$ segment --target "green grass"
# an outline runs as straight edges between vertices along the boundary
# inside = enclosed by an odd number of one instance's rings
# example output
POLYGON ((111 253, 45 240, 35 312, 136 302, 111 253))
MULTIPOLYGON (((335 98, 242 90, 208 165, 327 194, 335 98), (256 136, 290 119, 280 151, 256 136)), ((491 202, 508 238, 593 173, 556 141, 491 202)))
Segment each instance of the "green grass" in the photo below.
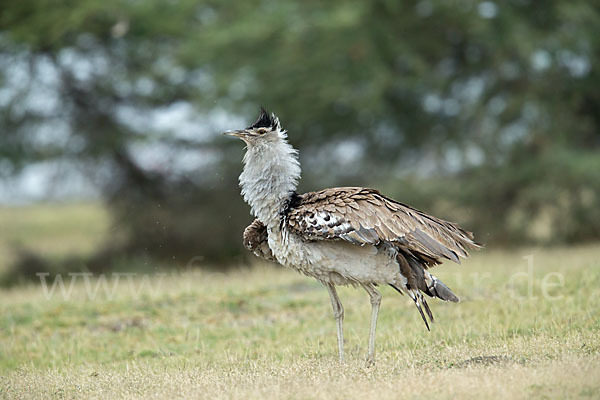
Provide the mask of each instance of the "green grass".
POLYGON ((108 212, 101 205, 93 203, 84 203, 80 204, 42 204, 14 207, 0 207, 0 276, 8 271, 10 264, 16 260, 18 250, 30 250, 46 258, 53 259, 59 259, 65 256, 86 256, 92 254, 105 239, 110 227, 108 212))
MULTIPOLYGON (((224 274, 193 271, 149 279, 155 290, 146 288, 133 295, 126 277, 122 277, 112 298, 101 289, 92 301, 81 281, 75 284, 70 299, 65 301, 58 290, 47 300, 39 283, 0 290, 0 397, 68 398, 91 397, 110 398, 151 397, 284 398, 407 398, 596 398, 600 392, 600 245, 586 247, 508 251, 484 250, 459 266, 450 264, 435 268, 433 272, 462 298, 459 304, 429 301, 438 322, 427 332, 411 300, 385 287, 377 335, 377 365, 365 368, 370 306, 365 291, 345 287, 339 291, 347 313, 345 321, 347 364, 340 366, 337 362, 336 334, 327 292, 317 282, 280 267, 261 265, 224 274), (531 281, 527 276, 527 255, 533 255, 531 281)), ((130 282, 139 290, 140 276, 130 282)))

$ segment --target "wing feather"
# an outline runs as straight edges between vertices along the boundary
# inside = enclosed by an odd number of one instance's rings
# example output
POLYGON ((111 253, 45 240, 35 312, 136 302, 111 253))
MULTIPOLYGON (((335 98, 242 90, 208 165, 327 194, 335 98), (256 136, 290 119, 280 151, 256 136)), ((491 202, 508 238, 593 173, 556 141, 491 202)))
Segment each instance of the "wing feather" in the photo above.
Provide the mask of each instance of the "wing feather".
POLYGON ((468 249, 481 247, 473 239, 472 233, 464 230, 454 223, 439 219, 406 205, 393 200, 372 189, 352 187, 344 187, 323 190, 318 192, 310 192, 300 196, 296 204, 288 209, 286 219, 289 228, 310 240, 342 240, 361 245, 369 244, 377 245, 383 242, 394 244, 410 252, 418 253, 421 258, 431 261, 431 265, 440 263, 442 257, 458 263, 460 257, 468 257, 468 249))
POLYGON ((251 251, 257 256, 272 262, 277 262, 268 244, 268 235, 266 226, 262 222, 256 219, 244 230, 243 237, 243 243, 246 248, 251 251))

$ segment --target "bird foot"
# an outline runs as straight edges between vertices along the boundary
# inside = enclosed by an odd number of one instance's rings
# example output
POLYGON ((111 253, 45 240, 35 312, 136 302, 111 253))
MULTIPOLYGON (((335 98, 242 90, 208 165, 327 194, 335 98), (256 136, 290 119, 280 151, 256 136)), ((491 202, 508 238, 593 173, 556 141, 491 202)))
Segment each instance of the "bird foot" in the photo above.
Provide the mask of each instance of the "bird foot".
POLYGON ((374 355, 367 355, 367 357, 365 361, 365 367, 368 368, 373 367, 375 364, 375 359, 374 355))

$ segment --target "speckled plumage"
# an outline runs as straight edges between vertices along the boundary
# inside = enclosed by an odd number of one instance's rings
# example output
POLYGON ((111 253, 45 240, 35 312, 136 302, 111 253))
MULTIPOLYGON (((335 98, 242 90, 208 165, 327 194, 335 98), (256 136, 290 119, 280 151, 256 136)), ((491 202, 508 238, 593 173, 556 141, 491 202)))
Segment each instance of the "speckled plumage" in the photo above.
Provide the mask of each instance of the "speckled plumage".
POLYGON ((244 232, 244 245, 258 256, 279 263, 320 281, 329 291, 337 324, 340 359, 343 360, 343 308, 335 289, 337 285, 361 286, 368 292, 373 308, 367 361, 373 362, 375 329, 381 296, 376 289, 377 285, 388 284, 399 292, 408 294, 414 301, 428 329, 428 324, 422 308, 433 322, 433 315, 422 294, 450 301, 459 301, 450 289, 428 271, 429 267, 439 264, 445 259, 459 262, 459 258, 468 256, 468 249, 478 248, 471 233, 463 230, 458 225, 437 218, 386 197, 375 190, 357 187, 334 188, 297 195, 295 191, 301 173, 296 151, 287 141, 286 132, 282 130, 278 118, 262 109, 259 119, 247 129, 227 133, 245 140, 248 148, 243 160, 244 168, 239 180, 243 196, 256 219, 244 232))

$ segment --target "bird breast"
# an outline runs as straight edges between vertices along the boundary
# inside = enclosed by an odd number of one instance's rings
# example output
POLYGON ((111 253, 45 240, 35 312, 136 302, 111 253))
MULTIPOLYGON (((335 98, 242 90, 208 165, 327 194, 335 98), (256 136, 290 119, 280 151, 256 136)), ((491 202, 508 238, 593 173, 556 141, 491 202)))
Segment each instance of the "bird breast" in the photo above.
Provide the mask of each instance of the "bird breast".
POLYGON ((332 283, 336 285, 354 285, 364 283, 393 284, 405 287, 406 280, 400 273, 399 266, 396 260, 396 249, 386 244, 376 246, 370 245, 359 246, 343 241, 321 240, 306 240, 285 228, 281 229, 277 228, 268 229, 268 242, 274 256, 281 264, 294 269, 304 274, 315 278, 324 283, 332 283))

